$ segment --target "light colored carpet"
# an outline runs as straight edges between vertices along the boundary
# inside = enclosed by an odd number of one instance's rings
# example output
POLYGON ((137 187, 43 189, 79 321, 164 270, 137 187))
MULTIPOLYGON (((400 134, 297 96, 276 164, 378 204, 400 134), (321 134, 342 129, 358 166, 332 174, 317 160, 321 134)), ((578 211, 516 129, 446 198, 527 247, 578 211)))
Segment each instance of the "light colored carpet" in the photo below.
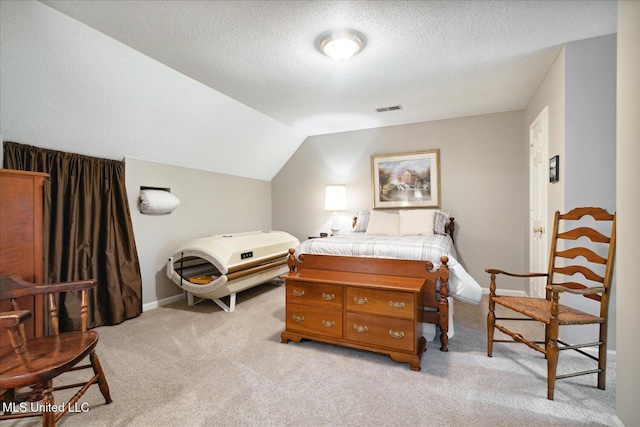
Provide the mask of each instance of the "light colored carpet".
MULTIPOLYGON (((546 400, 546 365, 543 356, 521 344, 495 344, 493 358, 486 357, 486 300, 479 306, 455 303, 455 335, 450 341, 448 353, 440 352, 435 342, 429 342, 422 360, 422 372, 411 371, 407 365, 394 362, 386 355, 350 349, 309 341, 281 343, 280 334, 284 328, 285 287, 267 284, 240 293, 235 313, 225 313, 210 300, 189 308, 184 301, 150 311, 120 325, 99 328, 100 338, 98 352, 110 386, 113 404, 105 405, 97 387, 92 387, 80 401, 89 404, 89 412, 66 415, 61 421, 62 426, 427 426, 609 426, 615 403, 615 363, 609 362, 606 391, 597 389, 595 375, 560 380, 556 386, 555 401, 546 400)), ((570 356, 566 352, 560 355, 559 372, 590 369, 593 362, 570 356)), ((5 425, 40 425, 33 419, 5 425)))

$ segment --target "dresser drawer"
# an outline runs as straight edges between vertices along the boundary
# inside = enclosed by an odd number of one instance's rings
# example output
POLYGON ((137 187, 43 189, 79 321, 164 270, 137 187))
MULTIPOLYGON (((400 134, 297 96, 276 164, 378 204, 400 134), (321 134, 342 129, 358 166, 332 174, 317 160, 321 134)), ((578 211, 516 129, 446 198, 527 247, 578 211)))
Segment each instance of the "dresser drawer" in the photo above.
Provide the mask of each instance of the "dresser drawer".
POLYGON ((338 285, 331 285, 319 283, 311 283, 303 282, 287 279, 286 286, 286 298, 287 304, 291 303, 298 304, 314 305, 329 308, 342 309, 342 287, 338 285))
POLYGON ((346 307, 347 311, 362 312, 409 319, 413 319, 415 315, 415 294, 408 292, 401 292, 380 290, 364 288, 347 287, 346 292, 346 307))
POLYGON ((308 333, 336 338, 342 338, 342 312, 338 310, 333 310, 298 304, 292 304, 288 303, 286 307, 286 329, 290 331, 294 331, 302 333, 308 333))
POLYGON ((347 313, 346 335, 346 339, 357 342, 396 349, 400 350, 413 351, 416 345, 416 339, 414 327, 415 323, 410 320, 396 319, 380 317, 370 315, 353 313, 347 313))

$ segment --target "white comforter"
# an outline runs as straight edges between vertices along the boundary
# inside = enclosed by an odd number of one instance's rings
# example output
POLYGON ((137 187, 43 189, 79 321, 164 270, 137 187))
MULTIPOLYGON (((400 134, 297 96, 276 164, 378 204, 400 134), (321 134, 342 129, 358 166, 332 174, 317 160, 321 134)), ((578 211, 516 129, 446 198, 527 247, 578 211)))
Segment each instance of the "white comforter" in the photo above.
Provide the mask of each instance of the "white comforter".
POLYGON ((303 254, 323 254, 364 257, 418 260, 428 260, 433 262, 437 268, 440 264, 440 257, 444 255, 449 258, 448 265, 450 269, 449 290, 450 296, 465 303, 479 304, 482 294, 482 290, 479 284, 474 280, 457 260, 455 248, 449 236, 436 234, 412 236, 387 236, 362 233, 349 233, 349 234, 306 240, 296 250, 296 255, 303 254))

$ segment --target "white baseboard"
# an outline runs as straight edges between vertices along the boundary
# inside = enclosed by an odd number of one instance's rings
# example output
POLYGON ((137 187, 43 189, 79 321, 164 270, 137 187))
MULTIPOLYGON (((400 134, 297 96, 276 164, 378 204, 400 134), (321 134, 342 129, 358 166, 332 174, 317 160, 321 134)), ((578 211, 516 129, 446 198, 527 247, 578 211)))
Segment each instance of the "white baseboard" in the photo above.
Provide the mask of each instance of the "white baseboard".
POLYGON ((184 293, 176 295, 159 300, 149 303, 143 305, 143 312, 158 308, 158 307, 170 304, 184 299, 184 293))
MULTIPOLYGON (((528 296, 525 291, 508 290, 502 289, 498 289, 497 294, 497 295, 510 296, 520 297, 524 297, 528 296)), ((487 295, 490 293, 489 288, 482 288, 482 291, 483 295, 487 295)))

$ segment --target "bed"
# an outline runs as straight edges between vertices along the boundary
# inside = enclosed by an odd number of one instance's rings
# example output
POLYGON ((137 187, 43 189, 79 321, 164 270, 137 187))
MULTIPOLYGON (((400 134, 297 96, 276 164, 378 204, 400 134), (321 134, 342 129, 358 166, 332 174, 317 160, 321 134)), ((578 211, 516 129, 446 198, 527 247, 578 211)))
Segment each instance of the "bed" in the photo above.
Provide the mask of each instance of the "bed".
MULTIPOLYGON (((454 219, 446 212, 439 210, 418 209, 395 212, 383 212, 379 211, 361 212, 355 217, 352 231, 341 235, 306 240, 294 249, 297 258, 305 254, 315 254, 370 258, 372 263, 381 258, 390 259, 418 260, 431 261, 437 269, 441 264, 440 260, 442 256, 448 257, 448 266, 450 273, 448 288, 449 311, 447 333, 449 339, 454 336, 453 309, 453 300, 479 305, 483 291, 480 286, 458 261, 453 236, 455 225, 454 219)), ((424 302, 423 310, 423 335, 430 342, 437 337, 437 321, 438 304, 424 302)), ((439 295, 439 290, 435 289, 426 293, 439 295)), ((426 286, 439 287, 438 283, 427 283, 426 286)))

